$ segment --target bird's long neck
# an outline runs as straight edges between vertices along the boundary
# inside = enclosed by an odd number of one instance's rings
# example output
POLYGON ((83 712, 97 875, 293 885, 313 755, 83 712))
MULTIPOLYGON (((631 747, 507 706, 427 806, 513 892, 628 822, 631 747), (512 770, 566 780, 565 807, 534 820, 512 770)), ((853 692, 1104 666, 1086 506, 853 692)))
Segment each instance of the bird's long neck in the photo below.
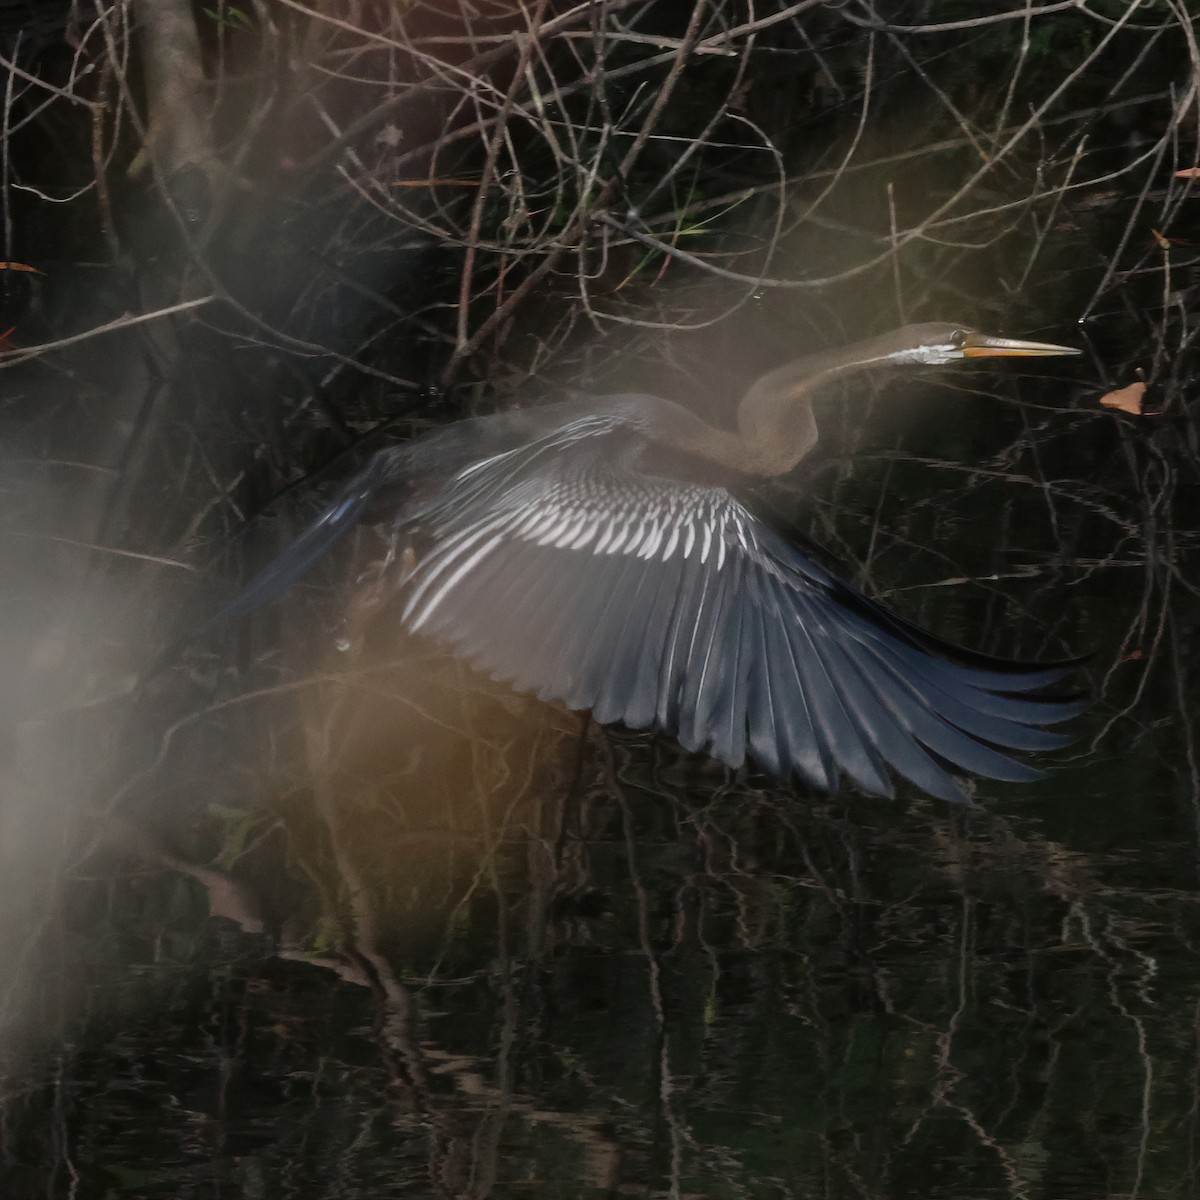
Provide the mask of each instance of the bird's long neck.
POLYGON ((761 376, 744 394, 737 408, 737 431, 719 430, 689 412, 684 419, 674 416, 667 436, 661 439, 747 475, 776 476, 791 470, 812 450, 819 436, 812 403, 821 390, 846 375, 863 369, 906 361, 895 345, 893 334, 847 347, 802 358, 761 376))

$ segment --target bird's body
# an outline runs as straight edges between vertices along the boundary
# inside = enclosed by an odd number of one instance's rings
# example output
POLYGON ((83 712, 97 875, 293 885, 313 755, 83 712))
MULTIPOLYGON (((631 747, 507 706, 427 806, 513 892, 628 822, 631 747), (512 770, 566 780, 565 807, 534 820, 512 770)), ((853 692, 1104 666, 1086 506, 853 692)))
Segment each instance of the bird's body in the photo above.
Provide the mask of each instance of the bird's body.
POLYGON ((670 400, 644 395, 593 397, 460 422, 377 454, 308 531, 218 616, 239 616, 292 585, 386 495, 395 506, 388 516, 426 547, 405 583, 402 621, 415 633, 432 636, 479 668, 515 687, 593 714, 597 721, 667 731, 684 746, 738 767, 748 755, 769 773, 830 792, 843 773, 866 792, 892 795, 891 769, 936 797, 962 799, 954 774, 964 771, 999 779, 1030 780, 1041 773, 1005 753, 1058 747, 1067 739, 1043 728, 1075 714, 1077 705, 1031 695, 1061 678, 1065 668, 1003 661, 956 648, 918 629, 831 575, 740 499, 750 482, 789 471, 816 443, 812 394, 845 372, 895 362, 938 363, 972 355, 1072 353, 1065 348, 991 339, 949 326, 922 326, 790 365, 761 378, 741 400, 736 430, 719 430, 670 400))

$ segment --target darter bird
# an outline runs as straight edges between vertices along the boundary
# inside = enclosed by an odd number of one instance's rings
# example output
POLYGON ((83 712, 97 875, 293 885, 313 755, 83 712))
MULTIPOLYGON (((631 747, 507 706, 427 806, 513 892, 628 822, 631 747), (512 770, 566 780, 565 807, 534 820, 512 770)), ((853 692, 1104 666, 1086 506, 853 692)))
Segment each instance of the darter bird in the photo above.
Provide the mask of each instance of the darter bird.
POLYGON ((1043 694, 1065 676, 1069 665, 1008 661, 956 647, 915 626, 828 572, 743 499, 755 483, 790 472, 818 442, 812 400, 829 385, 867 369, 948 364, 970 358, 1076 354, 1069 347, 993 337, 951 324, 922 324, 793 362, 759 378, 739 401, 735 428, 718 428, 672 400, 640 393, 590 397, 459 421, 377 453, 309 528, 209 623, 243 615, 292 586, 361 520, 385 518, 424 549, 403 584, 402 622, 411 632, 431 637, 498 681, 632 729, 656 729, 735 768, 749 756, 764 772, 829 793, 844 775, 866 793, 893 795, 892 771, 945 801, 965 798, 957 774, 1026 782, 1043 774, 1010 754, 1060 747, 1070 739, 1046 728, 1078 714, 1079 703, 1043 694))

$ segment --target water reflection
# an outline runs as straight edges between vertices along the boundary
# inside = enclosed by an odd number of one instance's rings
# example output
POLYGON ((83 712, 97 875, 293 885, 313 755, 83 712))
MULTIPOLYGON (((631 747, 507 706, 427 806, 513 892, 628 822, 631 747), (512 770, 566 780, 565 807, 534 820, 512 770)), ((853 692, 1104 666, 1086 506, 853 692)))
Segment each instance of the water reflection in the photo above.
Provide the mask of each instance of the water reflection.
POLYGON ((858 798, 809 804, 630 735, 575 730, 440 663, 418 710, 381 680, 315 707, 311 788, 249 818, 217 812, 218 866, 180 871, 143 836, 138 865, 98 873, 65 928, 123 942, 124 967, 86 1000, 96 1017, 56 1079, 7 1094, 8 1119, 42 1135, 6 1151, 14 1195, 42 1159, 120 1194, 307 1194, 336 1185, 355 1195, 801 1194, 923 1196, 1171 1194, 1177 1180, 1194 1181, 1192 1100, 1197 1084, 1194 855, 1180 853, 1169 822, 1117 787, 1108 761, 1065 768, 1040 788, 990 792, 988 811, 956 811, 914 799, 907 808, 858 798), (1082 810, 1108 830, 1109 847, 1067 848, 1082 810), (421 762, 396 752, 394 779, 379 772, 379 737, 422 748, 421 762), (225 920, 208 923, 202 889, 225 920), (362 733, 366 706, 379 720, 362 733))

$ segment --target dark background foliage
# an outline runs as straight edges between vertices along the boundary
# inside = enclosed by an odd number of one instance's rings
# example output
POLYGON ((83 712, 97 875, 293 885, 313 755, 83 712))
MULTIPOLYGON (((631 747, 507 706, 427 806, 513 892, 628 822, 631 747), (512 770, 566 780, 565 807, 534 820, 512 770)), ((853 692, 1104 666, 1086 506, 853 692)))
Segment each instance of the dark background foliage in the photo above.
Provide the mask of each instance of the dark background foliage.
POLYGON ((70 4, 0 4, 3 91, 0 410, 0 1191, 3 1195, 1185 1197, 1197 1194, 1200 784, 1195 718, 1198 463, 1195 212, 1198 113, 1195 13, 1173 0, 1030 4, 635 2, 452 5, 264 0, 70 4), (1078 677, 1095 703, 1043 784, 978 786, 976 808, 805 793, 685 755, 669 741, 605 729, 482 679, 400 630, 395 607, 372 602, 387 531, 368 529, 310 583, 240 627, 187 636, 373 448, 437 423, 579 390, 658 390, 720 418, 757 373, 801 353, 926 318, 1080 344, 1085 355, 1037 370, 961 371, 861 385, 823 401, 820 453, 771 498, 862 587, 950 639, 1007 656, 1090 656, 1078 677), (1148 385, 1143 417, 1101 409, 1099 395, 1142 377, 1148 385))

